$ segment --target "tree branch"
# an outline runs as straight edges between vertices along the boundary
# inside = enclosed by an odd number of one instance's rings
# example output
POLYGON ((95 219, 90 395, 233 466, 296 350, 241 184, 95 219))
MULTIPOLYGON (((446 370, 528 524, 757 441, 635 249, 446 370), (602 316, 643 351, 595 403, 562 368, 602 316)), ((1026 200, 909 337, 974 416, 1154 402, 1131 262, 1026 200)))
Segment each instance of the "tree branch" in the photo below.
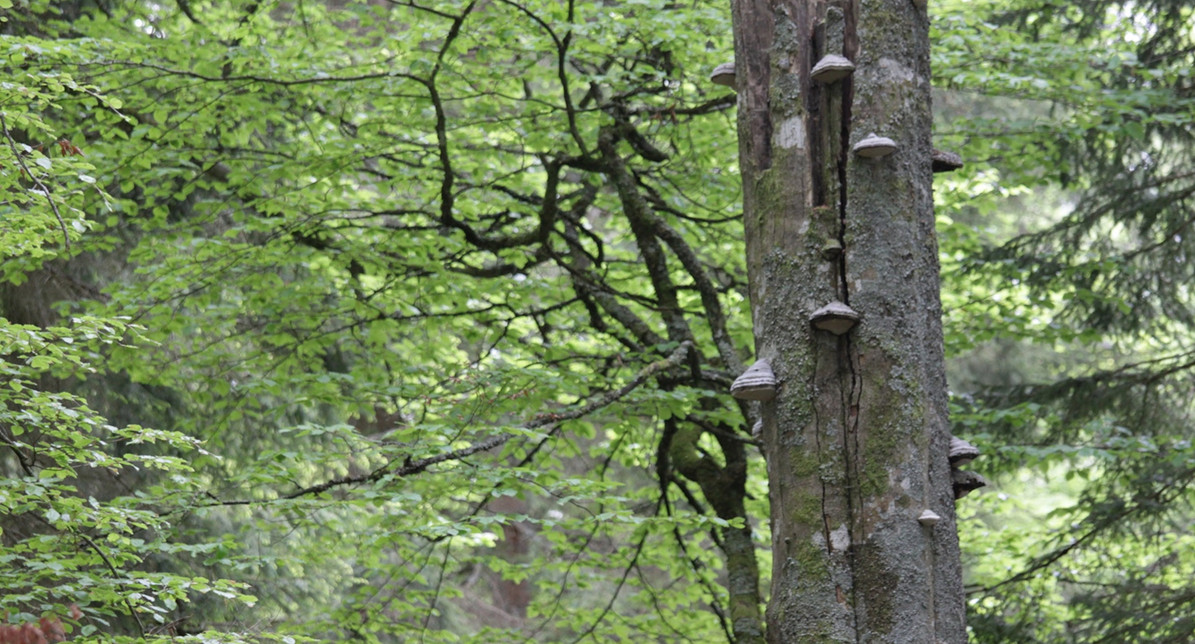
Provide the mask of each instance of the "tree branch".
MULTIPOLYGON (((437 464, 456 460, 501 446, 517 435, 505 433, 487 438, 470 446, 430 457, 405 462, 397 468, 387 465, 361 476, 343 477, 295 490, 278 498, 285 500, 319 494, 338 487, 375 482, 387 477, 403 478, 420 473, 437 464)), ((558 424, 584 416, 620 400, 659 373, 678 367, 685 361, 693 346, 691 342, 683 342, 666 358, 652 362, 639 371, 631 380, 618 389, 610 391, 597 399, 564 412, 542 414, 522 425, 522 429, 534 429, 558 424)), ((221 506, 252 505, 268 502, 251 500, 218 500, 201 507, 221 506)))

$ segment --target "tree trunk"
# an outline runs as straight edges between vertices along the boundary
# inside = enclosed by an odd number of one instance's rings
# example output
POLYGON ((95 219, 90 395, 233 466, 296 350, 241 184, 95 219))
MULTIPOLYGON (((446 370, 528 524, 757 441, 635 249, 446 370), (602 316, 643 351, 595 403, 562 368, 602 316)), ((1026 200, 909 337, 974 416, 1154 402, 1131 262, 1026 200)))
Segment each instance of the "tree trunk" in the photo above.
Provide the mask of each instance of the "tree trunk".
POLYGON ((932 202, 929 42, 926 9, 907 0, 735 0, 734 9, 740 147, 748 263, 757 357, 769 361, 781 386, 775 400, 762 403, 763 433, 769 472, 773 547, 773 584, 767 619, 770 642, 965 642, 964 607, 950 473, 937 257, 932 202), (810 320, 816 310, 836 300, 859 313, 858 325, 841 335, 813 327, 810 320), (852 76, 832 82, 814 82, 810 70, 826 53, 843 55, 857 66, 852 76), (894 140, 897 151, 881 158, 863 157, 851 148, 871 133, 894 140), (926 509, 941 517, 935 525, 918 519, 926 509))

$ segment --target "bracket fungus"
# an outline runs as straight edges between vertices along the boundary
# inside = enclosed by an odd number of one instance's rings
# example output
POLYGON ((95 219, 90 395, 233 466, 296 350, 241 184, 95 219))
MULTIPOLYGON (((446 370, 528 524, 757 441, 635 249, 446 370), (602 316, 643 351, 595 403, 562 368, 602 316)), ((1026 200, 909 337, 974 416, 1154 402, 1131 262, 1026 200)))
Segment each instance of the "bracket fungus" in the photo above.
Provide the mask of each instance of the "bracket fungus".
POLYGON ((731 61, 716 66, 709 76, 710 81, 715 84, 725 86, 734 89, 736 85, 735 63, 731 61))
POLYGON ((745 371, 732 383, 730 391, 733 397, 743 400, 751 400, 766 401, 774 398, 777 391, 777 382, 769 362, 765 358, 757 361, 745 371))
POLYGON ((856 325, 861 315, 842 302, 833 301, 815 311, 810 317, 810 321, 815 328, 833 333, 835 335, 843 335, 856 325))
POLYGON ((823 244, 820 249, 821 256, 825 259, 831 261, 836 259, 841 255, 843 248, 841 242, 835 239, 830 239, 823 244))
POLYGON ((930 527, 934 526, 940 521, 941 517, 931 510, 925 509, 918 518, 918 520, 923 526, 930 527))
POLYGON ((983 477, 974 472, 962 470, 954 469, 951 473, 954 496, 956 500, 962 498, 972 491, 986 486, 987 482, 983 477))
POLYGON ((814 81, 827 84, 832 83, 848 76, 854 71, 855 67, 853 63, 845 57, 835 54, 827 54, 811 69, 811 76, 814 81))
POLYGON ((891 138, 878 136, 874 133, 870 133, 869 135, 855 144, 852 148, 853 152, 862 157, 869 158, 879 158, 890 155, 898 149, 897 145, 891 138))
POLYGON ((952 436, 950 441, 949 458, 950 464, 955 467, 967 464, 979 456, 980 452, 978 448, 964 439, 952 436))
POLYGON ((932 172, 937 173, 953 171, 963 167, 964 163, 962 157, 956 153, 935 149, 933 149, 931 155, 931 162, 932 172))

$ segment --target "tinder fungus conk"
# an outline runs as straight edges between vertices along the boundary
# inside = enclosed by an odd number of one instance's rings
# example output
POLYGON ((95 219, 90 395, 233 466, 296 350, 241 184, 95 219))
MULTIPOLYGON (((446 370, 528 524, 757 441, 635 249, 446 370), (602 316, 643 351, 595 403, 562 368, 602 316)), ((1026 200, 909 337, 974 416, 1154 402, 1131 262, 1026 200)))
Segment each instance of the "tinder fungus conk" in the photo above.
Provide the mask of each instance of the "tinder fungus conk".
POLYGON ((897 150, 897 145, 893 140, 887 137, 881 137, 872 133, 854 145, 852 149, 857 155, 868 158, 880 158, 891 154, 897 150))
POLYGON ((952 466, 959 466, 967 464, 979 456, 980 453, 977 447, 965 440, 952 436, 950 442, 949 457, 949 461, 952 466))
POLYGON ((823 258, 827 260, 836 260, 841 254, 843 249, 841 243, 837 240, 832 239, 826 241, 821 247, 820 251, 823 258))
POLYGON ((976 473, 969 471, 955 469, 951 472, 954 496, 956 500, 962 498, 972 491, 986 486, 987 482, 983 477, 976 473))
POLYGON ((931 527, 940 521, 941 517, 929 509, 925 509, 918 518, 918 521, 924 526, 931 527))
POLYGON ((854 327, 860 318, 859 314, 848 306, 835 300, 815 311, 810 317, 810 321, 815 328, 830 332, 836 335, 844 334, 854 327))
POLYGON ((733 382, 730 390, 732 395, 737 399, 767 401, 775 397, 777 389, 777 381, 768 361, 761 359, 756 362, 750 367, 733 382))
POLYGON ((817 82, 828 84, 849 76, 855 68, 854 64, 849 60, 839 55, 833 54, 827 54, 811 69, 811 77, 817 82))
POLYGON ((933 149, 931 155, 931 162, 932 172, 936 173, 953 171, 963 167, 964 163, 961 156, 955 153, 936 149, 933 149))
POLYGON ((734 89, 736 85, 735 64, 733 61, 720 64, 712 71, 709 78, 713 83, 734 89))

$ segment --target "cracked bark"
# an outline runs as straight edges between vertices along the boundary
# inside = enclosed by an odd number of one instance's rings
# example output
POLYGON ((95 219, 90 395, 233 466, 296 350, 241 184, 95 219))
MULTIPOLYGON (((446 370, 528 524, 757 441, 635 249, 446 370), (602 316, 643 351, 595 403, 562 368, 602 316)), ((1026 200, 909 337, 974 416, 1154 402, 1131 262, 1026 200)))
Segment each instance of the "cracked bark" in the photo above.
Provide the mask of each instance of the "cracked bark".
POLYGON ((743 173, 746 242, 757 357, 768 359, 784 385, 774 401, 761 405, 772 509, 773 581, 767 620, 770 642, 964 642, 966 638, 958 544, 947 460, 948 432, 931 188, 928 18, 909 0, 738 0, 733 4, 739 98, 740 165, 743 173), (862 315, 858 326, 841 337, 811 328, 808 315, 833 299, 847 303, 862 315), (855 75, 827 86, 810 83, 809 69, 825 53, 841 53, 856 64, 855 75), (894 139, 900 148, 890 157, 869 160, 850 153, 850 147, 871 132, 894 139), (934 510, 943 520, 928 529, 916 521, 923 509, 934 510), (837 242, 842 254, 826 257, 828 243, 837 242))

